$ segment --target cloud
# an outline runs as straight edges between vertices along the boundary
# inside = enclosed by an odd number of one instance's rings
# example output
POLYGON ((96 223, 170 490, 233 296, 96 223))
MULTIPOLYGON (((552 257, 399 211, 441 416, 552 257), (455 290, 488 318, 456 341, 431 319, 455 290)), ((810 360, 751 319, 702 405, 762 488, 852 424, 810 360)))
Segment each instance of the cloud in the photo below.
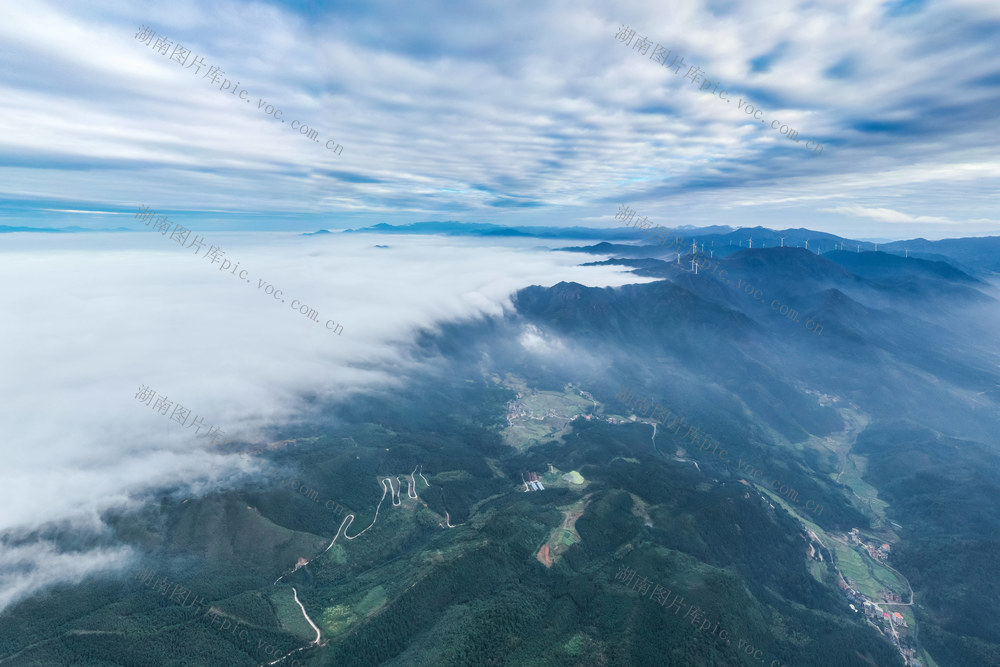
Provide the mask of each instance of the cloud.
POLYGON ((139 508, 155 489, 178 489, 189 496, 235 485, 249 466, 236 456, 216 453, 204 436, 135 399, 142 384, 203 420, 205 427, 218 426, 229 438, 264 443, 274 428, 308 418, 301 399, 308 394, 333 403, 360 391, 398 385, 414 367, 406 351, 420 330, 433 330, 443 322, 503 315, 514 291, 531 284, 551 285, 563 280, 598 286, 645 282, 617 267, 580 267, 578 254, 537 250, 538 239, 483 242, 470 239, 352 234, 309 237, 287 234, 204 234, 205 250, 216 243, 239 272, 235 275, 164 236, 148 232, 132 234, 5 235, 0 255, 0 280, 4 285, 4 325, 0 330, 0 448, 0 535, 17 542, 18 554, 0 560, 0 608, 46 582, 76 580, 83 574, 121 566, 128 552, 109 544, 79 552, 75 567, 69 569, 44 534, 53 526, 66 524, 95 535, 106 534, 102 512, 139 508), (318 311, 316 323, 292 308, 295 299, 318 311), (340 336, 326 330, 328 319, 344 327, 340 336), (259 280, 276 286, 271 296, 259 280))
POLYGON ((518 337, 519 343, 529 352, 541 355, 558 352, 565 352, 566 348, 564 344, 556 337, 548 335, 540 330, 535 326, 531 324, 524 325, 522 332, 518 337))
POLYGON ((120 569, 129 561, 130 550, 124 547, 110 548, 95 548, 84 551, 64 551, 50 541, 38 541, 25 546, 13 546, 5 543, 0 551, 0 610, 46 586, 58 583, 77 584, 95 570, 120 569))
MULTIPOLYGON (((0 196, 42 209, 122 211, 141 201, 162 209, 182 205, 192 215, 218 210, 212 224, 267 228, 293 223, 304 229, 443 218, 512 224, 566 224, 603 215, 607 201, 624 201, 675 224, 715 224, 731 201, 757 201, 743 212, 742 225, 795 223, 817 210, 809 197, 901 197, 920 210, 943 210, 954 220, 981 217, 998 186, 993 109, 1000 99, 996 66, 1000 33, 990 2, 893 3, 780 0, 763 7, 696 0, 679 7, 587 1, 479 3, 461 9, 437 0, 406 8, 380 0, 361 7, 325 7, 225 1, 208 5, 180 0, 167 9, 151 3, 95 5, 40 0, 29 7, 11 6, 0 29, 8 48, 1 55, 0 91, 8 103, 0 125, 0 196), (133 38, 142 23, 221 69, 252 96, 249 105, 133 38), (613 38, 622 22, 683 60, 677 74, 613 38), (256 109, 261 98, 345 147, 339 158, 256 109), (769 120, 777 119, 826 147, 819 156, 772 130, 769 120), (727 90, 732 104, 698 91, 687 77, 692 67, 727 90), (740 98, 764 109, 766 125, 736 109, 740 98), (81 53, 81 42, 101 45, 81 53)), ((115 226, 112 216, 80 214, 81 224, 115 226)), ((888 222, 880 233, 899 233, 888 222)))
POLYGON ((942 217, 930 216, 915 216, 887 208, 877 208, 858 206, 839 206, 834 208, 820 209, 824 211, 873 219, 881 222, 894 223, 954 223, 954 221, 942 217))

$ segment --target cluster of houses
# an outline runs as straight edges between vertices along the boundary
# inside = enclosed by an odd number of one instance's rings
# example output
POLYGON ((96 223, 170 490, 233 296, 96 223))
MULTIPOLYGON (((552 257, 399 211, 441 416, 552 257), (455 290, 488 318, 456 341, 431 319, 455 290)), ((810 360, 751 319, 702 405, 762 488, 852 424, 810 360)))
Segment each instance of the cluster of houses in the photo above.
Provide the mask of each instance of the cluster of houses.
MULTIPOLYGON (((907 631, 898 635, 892 627, 909 628, 905 618, 900 612, 885 611, 881 606, 853 588, 851 579, 838 581, 839 587, 850 600, 858 605, 850 604, 851 610, 857 613, 862 611, 868 620, 883 630, 886 636, 894 638, 906 665, 910 667, 921 667, 923 663, 920 659, 916 643, 907 631)), ((888 544, 866 543, 857 528, 853 528, 847 536, 849 543, 860 546, 866 550, 873 559, 884 561, 888 558, 892 547, 888 544)), ((902 598, 899 594, 884 588, 878 593, 882 603, 903 603, 902 598)))
POLYGON ((508 425, 512 426, 517 419, 525 419, 529 417, 528 411, 524 404, 520 400, 523 395, 521 392, 517 392, 517 400, 507 402, 507 415, 508 425))
POLYGON ((530 488, 535 490, 540 491, 544 490, 544 487, 539 479, 537 472, 528 472, 528 479, 526 483, 530 488))
POLYGON ((562 417, 555 408, 549 408, 545 414, 536 416, 534 412, 522 400, 523 394, 518 391, 516 400, 510 401, 506 404, 508 426, 513 426, 516 421, 521 420, 529 420, 542 421, 546 419, 565 419, 570 420, 573 418, 562 417))
POLYGON ((894 625, 902 626, 903 627, 907 627, 904 617, 898 612, 883 612, 883 620, 887 623, 891 621, 894 625))
POLYGON ((862 545, 873 559, 880 561, 884 561, 888 558, 891 548, 891 547, 887 542, 880 545, 862 543, 862 545))
POLYGON ((882 620, 884 626, 894 625, 904 627, 908 627, 904 617, 898 612, 890 612, 881 610, 878 606, 869 601, 865 603, 865 615, 871 619, 876 620, 882 620))
POLYGON ((609 416, 601 418, 601 416, 590 414, 586 414, 582 417, 588 421, 595 420, 600 421, 604 421, 611 424, 623 424, 630 423, 630 421, 625 419, 621 419, 614 417, 609 416))
MULTIPOLYGON (((843 580, 839 580, 838 585, 839 587, 849 599, 861 605, 865 605, 869 604, 868 598, 863 594, 853 588, 843 580)), ((852 603, 851 608, 856 612, 858 611, 852 603)))
MULTIPOLYGON (((908 627, 903 616, 898 612, 885 612, 863 594, 851 587, 847 582, 840 580, 838 586, 850 600, 859 604, 867 617, 873 620, 882 620, 886 626, 891 624, 904 627, 908 627)), ((886 602, 901 602, 900 596, 888 591, 882 591, 881 594, 886 602)), ((849 604, 850 608, 856 613, 860 610, 853 604, 849 604)))
POLYGON ((882 590, 880 594, 883 600, 883 601, 893 603, 902 603, 903 601, 901 596, 891 591, 887 590, 882 590))
MULTIPOLYGON (((890 628, 894 626, 902 628, 908 628, 905 618, 900 612, 885 611, 879 605, 868 600, 845 584, 840 581, 842 590, 854 599, 860 602, 865 616, 874 624, 882 629, 887 636, 895 636, 890 634, 890 628)), ((916 643, 909 634, 905 633, 898 637, 897 644, 905 663, 909 667, 921 667, 922 663, 919 658, 919 654, 916 648, 916 643)), ((850 609, 856 613, 860 611, 854 604, 850 604, 850 609)))
POLYGON ((851 544, 860 545, 866 550, 873 559, 880 561, 886 561, 891 551, 891 544, 885 543, 880 545, 873 543, 868 543, 864 542, 857 528, 853 528, 848 535, 848 539, 851 544))

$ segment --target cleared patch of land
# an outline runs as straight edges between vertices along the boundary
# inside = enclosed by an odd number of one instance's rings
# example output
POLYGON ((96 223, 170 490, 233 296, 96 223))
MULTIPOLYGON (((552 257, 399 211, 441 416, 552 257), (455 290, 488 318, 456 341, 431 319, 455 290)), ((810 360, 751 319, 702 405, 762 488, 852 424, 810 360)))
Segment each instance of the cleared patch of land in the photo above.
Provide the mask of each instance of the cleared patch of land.
POLYGON ((568 385, 562 392, 534 390, 515 377, 507 376, 502 385, 516 392, 518 397, 507 404, 507 419, 508 425, 503 431, 503 438, 507 444, 520 450, 528 448, 538 443, 554 439, 560 439, 569 433, 569 424, 578 417, 593 411, 594 403, 568 385))
POLYGON ((551 531, 545 542, 540 548, 536 557, 549 568, 555 562, 574 544, 580 542, 581 538, 575 527, 575 523, 583 514, 590 497, 589 494, 571 505, 557 508, 563 513, 563 520, 561 525, 551 531))

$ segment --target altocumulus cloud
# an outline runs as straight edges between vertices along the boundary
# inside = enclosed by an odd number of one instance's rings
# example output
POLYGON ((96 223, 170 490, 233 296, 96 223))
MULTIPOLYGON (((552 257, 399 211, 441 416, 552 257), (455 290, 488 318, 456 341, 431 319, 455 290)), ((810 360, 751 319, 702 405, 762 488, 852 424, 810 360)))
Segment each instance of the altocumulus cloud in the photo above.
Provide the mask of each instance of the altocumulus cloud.
POLYGON ((207 442, 133 399, 139 384, 147 384, 237 438, 259 444, 266 428, 308 417, 299 398, 306 394, 335 402, 356 392, 405 382, 406 369, 416 370, 405 351, 417 333, 447 321, 504 315, 514 291, 530 284, 551 285, 563 280, 598 286, 646 281, 611 267, 579 267, 579 255, 522 248, 524 241, 488 246, 474 240, 360 235, 210 234, 209 239, 250 272, 250 285, 155 233, 50 236, 7 233, 0 255, 0 282, 6 286, 0 340, 0 447, 0 554, 0 609, 46 584, 76 581, 90 573, 128 567, 132 555, 113 540, 100 518, 108 508, 139 508, 154 491, 168 489, 195 496, 233 484, 248 467, 238 457, 209 451, 207 442), (65 526, 90 533, 96 546, 62 554, 52 535, 65 526), (320 325, 288 307, 294 297, 320 311, 320 325), (256 287, 260 278, 282 289, 285 305, 256 287), (343 336, 332 336, 322 325, 329 317, 344 325, 343 336))
MULTIPOLYGON (((434 0, 406 6, 381 0, 363 4, 280 2, 75 3, 40 1, 7 4, 0 26, 0 90, 6 106, 0 121, 0 195, 29 207, 116 210, 141 200, 157 207, 182 200, 192 211, 217 211, 267 229, 294 216, 322 216, 334 211, 345 225, 436 219, 443 211, 483 221, 558 224, 565 220, 607 216, 607 205, 628 200, 654 218, 689 224, 785 225, 815 214, 815 200, 873 208, 897 200, 925 216, 946 217, 975 232, 997 189, 995 109, 1000 99, 1000 11, 996 2, 788 0, 759 3, 686 2, 682 5, 638 2, 488 0, 460 5, 434 0), (720 102, 615 43, 612 35, 625 22, 724 84, 734 104, 720 102), (243 104, 133 39, 140 24, 150 25, 224 70, 255 97, 243 104), (333 157, 256 110, 257 97, 281 107, 285 118, 305 120, 349 149, 333 157), (741 97, 827 146, 816 159, 736 108, 741 97), (720 220, 719 209, 740 201, 740 221, 720 220)), ((811 226, 838 232, 899 233, 896 224, 829 211, 810 219, 811 226)), ((80 215, 88 225, 116 224, 93 215, 80 215)))

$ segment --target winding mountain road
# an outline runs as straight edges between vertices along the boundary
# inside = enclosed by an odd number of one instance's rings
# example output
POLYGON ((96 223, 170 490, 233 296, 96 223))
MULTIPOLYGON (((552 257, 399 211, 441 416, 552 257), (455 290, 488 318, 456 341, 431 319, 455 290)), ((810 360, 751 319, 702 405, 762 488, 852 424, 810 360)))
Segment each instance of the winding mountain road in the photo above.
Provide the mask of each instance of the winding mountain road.
POLYGON ((302 611, 304 617, 316 633, 316 639, 309 645, 319 645, 321 638, 321 634, 319 628, 316 626, 308 615, 304 607, 298 598, 296 589, 293 586, 293 596, 295 601, 299 606, 302 611))

